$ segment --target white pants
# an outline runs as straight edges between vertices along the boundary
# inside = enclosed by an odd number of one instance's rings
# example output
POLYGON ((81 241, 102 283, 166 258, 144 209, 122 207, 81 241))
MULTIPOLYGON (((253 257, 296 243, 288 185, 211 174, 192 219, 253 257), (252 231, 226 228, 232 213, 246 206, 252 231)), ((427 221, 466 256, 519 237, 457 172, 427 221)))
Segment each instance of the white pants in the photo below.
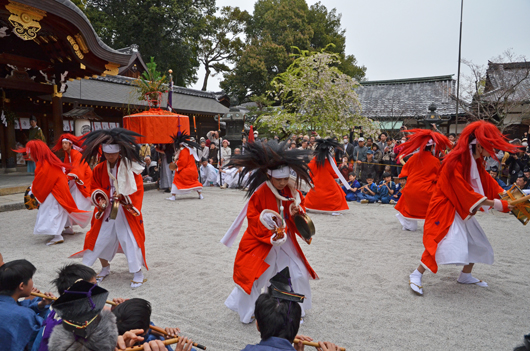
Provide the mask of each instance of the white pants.
MULTIPOLYGON (((85 211, 90 211, 92 206, 92 204, 90 198, 85 198, 78 188, 74 180, 69 180, 69 185, 70 191, 78 209, 85 211)), ((65 225, 65 226, 80 225, 74 221, 70 218, 69 217, 65 225)))
POLYGON ((97 259, 101 258, 111 262, 120 247, 127 259, 129 270, 132 274, 138 272, 144 264, 142 253, 135 239, 124 212, 121 205, 115 220, 108 219, 103 221, 98 237, 93 250, 86 250, 83 254, 83 265, 92 266, 97 259))
POLYGON ((417 223, 419 220, 412 219, 404 217, 402 214, 398 212, 398 214, 396 214, 396 216, 405 230, 412 231, 416 231, 417 229, 417 223))
POLYGON ((62 232, 69 217, 67 211, 62 207, 50 192, 45 201, 40 206, 38 210, 34 231, 34 235, 61 235, 62 232))
POLYGON ((225 305, 232 310, 239 313, 241 322, 246 323, 250 323, 253 315, 254 315, 255 303, 264 288, 270 285, 269 280, 288 265, 290 273, 292 286, 294 292, 305 295, 304 302, 300 304, 302 311, 302 316, 305 316, 305 311, 311 309, 311 292, 309 283, 310 275, 302 260, 300 258, 289 236, 287 240, 282 246, 273 246, 265 260, 266 263, 270 265, 268 269, 254 282, 250 296, 240 288, 236 286, 225 302, 225 305))
POLYGON ((493 264, 494 260, 493 250, 485 234, 474 216, 465 221, 460 217, 458 213, 455 213, 455 218, 447 234, 440 242, 437 249, 435 258, 438 265, 447 264, 466 265, 470 263, 476 263, 493 264))
POLYGON ((171 194, 180 195, 187 194, 193 191, 194 190, 201 194, 202 191, 202 187, 197 187, 190 189, 183 190, 179 190, 175 184, 173 183, 172 182, 171 190, 171 194))

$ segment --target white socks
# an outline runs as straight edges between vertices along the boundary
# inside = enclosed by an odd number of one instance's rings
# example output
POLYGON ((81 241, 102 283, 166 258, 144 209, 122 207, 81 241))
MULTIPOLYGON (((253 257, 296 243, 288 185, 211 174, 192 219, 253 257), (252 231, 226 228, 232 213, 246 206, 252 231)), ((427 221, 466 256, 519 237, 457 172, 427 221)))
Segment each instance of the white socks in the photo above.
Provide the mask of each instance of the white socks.
POLYGON ((74 233, 73 226, 68 226, 66 227, 65 227, 62 233, 62 234, 73 235, 74 233))
POLYGON ((467 273, 461 272, 459 277, 457 280, 458 283, 465 284, 474 284, 478 286, 484 287, 488 287, 488 284, 474 277, 473 277, 471 273, 467 273))
POLYGON ((57 244, 63 243, 64 241, 64 239, 62 235, 55 235, 52 240, 51 240, 45 245, 50 246, 57 244))
POLYGON ((135 273, 134 274, 133 280, 131 283, 131 288, 137 288, 144 284, 144 276, 141 270, 135 273))
POLYGON ((409 284, 412 290, 416 293, 420 295, 423 295, 422 282, 422 278, 423 274, 421 273, 416 269, 409 277, 409 284))
POLYGON ((175 201, 176 199, 175 195, 173 195, 170 197, 165 199, 171 201, 175 201))
POLYGON ((198 192, 199 196, 199 199, 203 199, 203 197, 202 192, 198 192))

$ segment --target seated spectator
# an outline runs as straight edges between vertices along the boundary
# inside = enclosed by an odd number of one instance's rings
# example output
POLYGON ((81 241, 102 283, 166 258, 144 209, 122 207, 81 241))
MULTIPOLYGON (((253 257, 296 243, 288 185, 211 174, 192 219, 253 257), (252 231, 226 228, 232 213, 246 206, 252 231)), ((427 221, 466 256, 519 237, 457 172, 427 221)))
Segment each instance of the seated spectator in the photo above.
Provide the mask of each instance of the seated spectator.
POLYGON ((357 196, 358 200, 356 200, 362 203, 374 203, 378 201, 379 200, 378 191, 378 187, 374 182, 374 177, 371 173, 366 176, 367 184, 361 187, 360 192, 357 196))
POLYGON ((379 195, 380 199, 379 201, 384 204, 395 204, 395 202, 392 198, 392 196, 395 192, 395 184, 392 180, 392 177, 390 173, 385 173, 382 174, 383 180, 379 183, 378 190, 379 195))
POLYGON ((489 173, 494 180, 496 180, 499 186, 506 190, 507 190, 512 186, 507 186, 498 176, 498 168, 497 166, 493 166, 489 169, 489 173))
POLYGON ((349 157, 345 156, 342 158, 342 162, 340 166, 339 165, 339 169, 341 173, 344 177, 346 179, 348 179, 349 174, 352 172, 353 172, 353 167, 352 165, 348 163, 348 158, 349 157))
POLYGON ((105 304, 108 296, 108 291, 96 285, 83 280, 79 280, 68 289, 53 303, 52 307, 62 320, 61 324, 55 326, 51 334, 48 345, 49 350, 58 351, 68 350, 85 351, 91 350, 106 351, 114 351, 118 340, 118 332, 116 324, 116 319, 111 311, 104 309, 105 304))
POLYGON ((5 263, 0 269, 0 346, 2 350, 18 351, 22 351, 31 349, 38 332, 42 326, 43 320, 48 312, 47 306, 53 302, 53 294, 49 293, 44 293, 51 299, 45 299, 37 298, 24 300, 19 302, 21 298, 29 297, 33 289, 33 282, 32 278, 36 270, 35 266, 25 259, 20 260, 16 260, 5 263))
POLYGON ((368 175, 375 176, 375 181, 379 180, 379 175, 377 175, 376 171, 376 166, 374 163, 373 156, 373 152, 372 150, 368 150, 366 156, 367 157, 366 162, 362 163, 361 170, 361 176, 362 174, 361 180, 362 184, 367 182, 367 178, 366 178, 368 175))
POLYGON ((241 149, 239 148, 235 148, 234 151, 234 155, 241 155, 241 149))
POLYGON ((402 194, 402 190, 404 189, 406 182, 406 178, 396 178, 397 183, 396 185, 394 194, 392 196, 392 200, 394 200, 396 204, 400 198, 402 194))
POLYGON ((200 181, 203 186, 216 186, 218 185, 217 180, 218 174, 218 170, 214 167, 204 158, 201 159, 200 174, 200 181))
MULTIPOLYGON (((270 280, 271 284, 267 292, 260 295, 256 301, 255 306, 255 310, 256 326, 261 336, 261 343, 254 345, 248 345, 241 351, 286 351, 290 350, 303 351, 304 347, 301 341, 312 341, 311 338, 301 335, 297 335, 299 329, 301 318, 301 308, 299 303, 303 303, 304 296, 292 291, 290 280, 290 276, 288 266, 270 280), (293 346, 295 338, 300 341, 293 346)), ((335 345, 328 342, 320 342, 320 351, 337 351, 340 349, 335 345)))
POLYGON ((346 187, 342 185, 342 188, 346 195, 346 201, 357 201, 357 194, 359 193, 360 183, 356 180, 356 176, 354 172, 351 172, 348 176, 348 184, 350 185, 350 189, 346 189, 346 187))
POLYGON ((141 174, 144 182, 156 182, 158 179, 158 170, 156 161, 152 161, 151 157, 149 156, 144 157, 145 167, 141 174))
MULTIPOLYGON (((525 177, 523 172, 522 171, 518 173, 516 180, 514 184, 518 186, 521 190, 530 189, 530 185, 528 181, 528 178, 525 177)), ((510 188, 509 186, 508 189, 510 188)))
MULTIPOLYGON (((123 302, 112 311, 115 316, 119 335, 124 335, 127 331, 140 329, 144 332, 138 335, 144 339, 139 341, 135 344, 130 346, 141 345, 156 340, 165 340, 164 336, 152 334, 150 327, 155 325, 151 320, 151 315, 152 311, 150 303, 146 300, 139 298, 133 298, 123 302)), ((164 328, 167 335, 175 338, 180 332, 180 328, 164 328)), ((164 348, 168 351, 174 350, 169 345, 164 348)))
MULTIPOLYGON (((90 267, 81 264, 73 263, 64 266, 58 270, 57 278, 52 281, 52 282, 60 296, 80 279, 93 284, 97 283, 96 277, 97 273, 90 267)), ((48 347, 49 339, 54 329, 57 325, 61 324, 62 320, 58 318, 55 311, 51 310, 45 319, 34 343, 32 351, 49 351, 48 347)), ((114 299, 119 304, 124 299, 114 299)))
POLYGON ((296 142, 291 142, 290 146, 290 150, 296 149, 297 147, 296 146, 296 142))

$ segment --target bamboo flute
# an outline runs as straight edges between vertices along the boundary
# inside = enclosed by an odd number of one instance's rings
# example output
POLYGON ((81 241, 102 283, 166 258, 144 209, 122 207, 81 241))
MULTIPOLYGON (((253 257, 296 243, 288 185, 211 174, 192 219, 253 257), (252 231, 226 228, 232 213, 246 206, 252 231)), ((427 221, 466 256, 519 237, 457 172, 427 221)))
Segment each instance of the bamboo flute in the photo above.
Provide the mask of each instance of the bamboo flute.
MULTIPOLYGON (((160 327, 154 326, 150 326, 150 329, 166 337, 170 337, 164 329, 160 327)), ((197 343, 194 342, 193 345, 194 346, 203 350, 206 350, 206 347, 197 343)), ((178 339, 180 337, 175 337, 177 338, 167 339, 167 341, 176 339, 177 340, 176 342, 172 342, 174 343, 178 342, 178 339)), ((168 345, 170 344, 166 344, 164 345, 168 345)), ((141 349, 140 349, 138 350, 143 350, 141 349)))
MULTIPOLYGON (((302 344, 308 346, 312 346, 317 348, 321 346, 316 342, 314 342, 302 341, 302 344)), ((296 344, 300 342, 300 340, 296 339, 294 339, 294 343, 296 344)), ((339 347, 339 350, 341 351, 345 351, 346 349, 342 347, 339 347)))
MULTIPOLYGON (((57 298, 51 298, 43 294, 39 293, 31 292, 31 295, 36 297, 40 297, 44 299, 57 300, 57 298)), ((117 304, 115 302, 108 300, 107 299, 106 303, 111 305, 113 306, 117 306, 117 304)))

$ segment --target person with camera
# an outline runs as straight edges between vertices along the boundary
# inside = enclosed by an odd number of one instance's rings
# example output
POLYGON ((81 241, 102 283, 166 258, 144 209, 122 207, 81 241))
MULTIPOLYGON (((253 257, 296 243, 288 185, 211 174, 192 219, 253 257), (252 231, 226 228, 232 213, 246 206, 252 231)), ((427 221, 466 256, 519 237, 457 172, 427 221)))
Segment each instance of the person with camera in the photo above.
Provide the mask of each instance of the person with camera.
POLYGON ((364 137, 359 137, 358 141, 358 145, 354 148, 353 153, 353 158, 354 162, 358 165, 354 166, 354 170, 358 178, 359 174, 359 173, 361 169, 362 163, 367 161, 367 156, 369 149, 365 145, 365 141, 364 137))

